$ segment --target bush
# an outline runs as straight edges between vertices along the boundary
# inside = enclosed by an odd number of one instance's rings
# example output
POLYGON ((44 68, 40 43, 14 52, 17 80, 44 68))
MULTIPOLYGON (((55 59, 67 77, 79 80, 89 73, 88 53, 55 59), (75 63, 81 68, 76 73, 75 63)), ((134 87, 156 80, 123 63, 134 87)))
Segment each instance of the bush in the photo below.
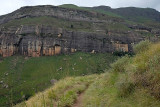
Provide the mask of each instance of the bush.
MULTIPOLYGON (((145 50, 144 49, 141 49, 145 51, 141 52, 135 56, 134 59, 134 64, 136 67, 136 69, 133 76, 134 82, 137 86, 143 87, 148 90, 148 94, 149 93, 153 96, 158 99, 160 99, 160 72, 159 74, 160 66, 160 43, 156 44, 152 44, 149 48, 149 45, 148 46, 147 48, 145 47, 145 50)), ((145 43, 147 44, 151 44, 149 43, 145 43)))
POLYGON ((127 55, 133 56, 134 54, 129 52, 117 51, 116 51, 112 53, 114 54, 112 55, 116 56, 120 56, 121 57, 127 55))
POLYGON ((147 40, 146 40, 144 41, 143 41, 138 44, 137 44, 133 47, 134 53, 137 53, 135 54, 143 52, 147 50, 148 50, 151 45, 151 42, 147 40))
POLYGON ((111 65, 113 69, 114 72, 125 72, 125 68, 129 62, 130 60, 129 56, 125 56, 121 58, 111 65))
POLYGON ((118 96, 121 97, 126 97, 130 95, 134 90, 135 86, 135 85, 127 79, 129 78, 128 75, 124 74, 125 75, 121 75, 117 82, 115 84, 118 91, 118 96))
POLYGON ((134 86, 143 88, 149 91, 148 92, 148 93, 158 99, 160 99, 160 72, 159 74, 160 66, 160 43, 158 44, 152 44, 148 41, 143 41, 135 46, 134 49, 136 53, 139 53, 134 57, 132 59, 127 56, 123 57, 113 64, 112 65, 113 71, 116 72, 123 72, 125 73, 121 73, 121 75, 128 73, 129 76, 122 76, 118 81, 116 84, 116 85, 118 89, 118 95, 122 97, 124 97, 128 95, 133 91, 134 87, 134 86), (124 72, 125 70, 126 72, 124 72))
POLYGON ((57 104, 61 107, 71 107, 73 104, 77 96, 77 93, 75 91, 71 90, 69 91, 68 91, 62 96, 61 97, 59 100, 59 104, 57 104))

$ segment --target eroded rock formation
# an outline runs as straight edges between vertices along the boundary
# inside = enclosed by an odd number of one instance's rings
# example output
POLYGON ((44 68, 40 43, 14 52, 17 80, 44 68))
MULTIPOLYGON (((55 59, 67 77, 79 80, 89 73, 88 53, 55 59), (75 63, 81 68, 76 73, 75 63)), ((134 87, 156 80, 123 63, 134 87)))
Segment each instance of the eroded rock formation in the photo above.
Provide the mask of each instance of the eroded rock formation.
POLYGON ((111 53, 115 51, 119 51, 132 52, 132 45, 137 43, 143 40, 148 39, 152 41, 158 41, 160 34, 160 30, 138 25, 128 25, 123 19, 119 18, 112 17, 105 14, 100 13, 93 11, 94 12, 76 9, 72 9, 53 6, 35 6, 31 7, 23 7, 9 14, 0 17, 0 54, 4 57, 11 56, 17 54, 35 57, 44 56, 50 56, 59 54, 64 53, 72 53, 78 51, 89 52, 93 53, 100 52, 102 53, 107 52, 111 53), (154 37, 152 36, 148 37, 141 34, 141 32, 148 33, 153 33, 154 37), (137 30, 141 30, 140 34, 137 30), (47 18, 42 18, 43 15, 47 18), (41 16, 41 20, 35 18, 40 18, 41 16), (52 20, 52 23, 49 22, 52 20), (22 22, 25 21, 25 23, 22 22), (44 23, 47 22, 47 24, 44 23))
POLYGON ((69 53, 78 51, 89 52, 93 52, 93 50, 96 52, 108 52, 121 51, 132 52, 132 44, 137 43, 140 41, 144 40, 145 38, 133 32, 123 33, 121 31, 121 35, 119 35, 119 33, 112 32, 108 35, 104 33, 92 33, 73 31, 69 31, 64 29, 52 27, 53 26, 44 26, 40 25, 42 26, 23 26, 19 28, 14 27, 1 29, 0 34, 0 54, 4 57, 11 56, 15 54, 17 54, 35 57, 44 56, 50 56, 59 54, 64 53, 69 53))

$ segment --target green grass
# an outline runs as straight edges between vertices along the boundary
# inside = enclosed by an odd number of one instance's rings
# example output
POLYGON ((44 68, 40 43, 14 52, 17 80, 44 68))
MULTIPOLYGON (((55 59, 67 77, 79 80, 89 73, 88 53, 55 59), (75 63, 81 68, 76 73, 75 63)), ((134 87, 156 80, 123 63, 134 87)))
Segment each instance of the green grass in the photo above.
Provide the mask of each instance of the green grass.
MULTIPOLYGON (((50 105, 54 106, 58 105, 61 107, 71 106, 76 103, 80 93, 82 96, 81 107, 160 107, 160 95, 159 97, 160 89, 160 76, 159 72, 160 66, 159 67, 160 58, 159 53, 160 55, 160 43, 154 44, 146 42, 149 44, 148 49, 142 49, 143 51, 139 52, 133 57, 126 56, 116 62, 112 64, 112 68, 108 70, 109 72, 94 75, 77 77, 67 78, 63 79, 58 82, 52 87, 43 92, 37 94, 27 101, 17 105, 17 107, 22 107, 26 105, 30 107, 46 106, 49 107, 50 105), (117 67, 123 67, 118 69, 117 67)), ((144 46, 144 41, 135 47, 135 49, 141 47, 140 45, 144 46)))
POLYGON ((113 64, 112 63, 112 68, 109 73, 105 73, 103 77, 97 81, 90 85, 90 86, 86 92, 84 97, 83 100, 83 106, 86 107, 90 107, 94 106, 101 107, 108 107, 106 106, 113 107, 143 107, 160 107, 160 103, 159 98, 160 100, 159 92, 160 94, 160 88, 159 69, 160 67, 158 63, 160 62, 160 56, 159 58, 160 50, 160 43, 156 44, 152 44, 146 41, 135 46, 134 50, 135 49, 137 54, 133 57, 130 58, 125 56, 117 61, 113 64), (137 52, 137 49, 139 49, 139 52, 137 52))
POLYGON ((9 22, 2 25, 1 26, 7 27, 14 26, 18 26, 20 27, 22 25, 49 25, 54 27, 58 27, 57 26, 64 29, 76 31, 83 31, 90 32, 95 31, 92 28, 92 23, 88 22, 78 21, 68 21, 63 19, 59 19, 52 17, 46 16, 41 16, 43 17, 26 18, 19 19, 15 19, 11 21, 9 21, 9 22), (71 25, 73 25, 73 28, 71 28, 71 25))
POLYGON ((105 72, 106 67, 108 70, 110 67, 109 65, 117 58, 109 54, 97 54, 81 53, 79 52, 72 55, 63 55, 46 57, 32 58, 31 57, 27 58, 26 58, 22 56, 16 56, 5 58, 3 60, 0 64, 0 81, 3 81, 5 85, 6 83, 8 86, 8 88, 2 88, 2 84, 0 84, 0 106, 11 106, 13 102, 14 103, 17 103, 23 101, 23 100, 28 98, 36 93, 45 89, 51 86, 50 80, 55 79, 57 80, 62 79, 69 76, 73 76, 73 77, 77 76, 88 75, 96 73, 101 73, 105 72), (21 97, 25 96, 25 98, 21 97), (82 59, 79 58, 82 57, 82 59), (62 68, 62 70, 59 69, 62 68), (8 75, 5 74, 8 73, 8 75))
POLYGON ((81 7, 71 4, 63 4, 65 5, 60 5, 60 7, 67 8, 80 10, 94 12, 92 11, 96 12, 108 15, 109 16, 120 18, 123 18, 121 16, 114 13, 102 10, 98 9, 96 10, 90 9, 92 8, 81 7))
MULTIPOLYGON (((6 28, 11 26, 14 27, 21 27, 21 25, 37 25, 41 26, 39 25, 51 26, 56 28, 58 28, 56 27, 61 28, 72 31, 90 32, 96 32, 96 31, 93 26, 94 26, 93 23, 89 22, 79 21, 71 21, 62 19, 58 19, 53 17, 45 16, 41 16, 43 17, 26 18, 19 19, 15 19, 6 23, 1 25, 2 26, 4 26, 6 28), (71 27, 72 26, 74 27, 71 27)), ((95 26, 99 28, 101 26, 95 26)), ((104 29, 103 27, 102 29, 104 29)))
POLYGON ((50 87, 50 88, 43 92, 39 93, 32 97, 27 101, 17 105, 16 107, 22 107, 26 105, 30 107, 39 107, 44 106, 49 107, 53 106, 68 107, 72 106, 75 102, 79 94, 83 93, 88 87, 94 80, 98 80, 99 79, 99 75, 90 75, 92 76, 75 77, 69 77, 61 80, 55 84, 55 86, 50 87))
POLYGON ((147 89, 141 88, 137 88, 134 90, 129 94, 128 91, 124 91, 125 96, 120 96, 121 92, 117 85, 121 84, 122 83, 127 84, 128 80, 127 82, 126 80, 122 82, 123 75, 127 75, 126 74, 118 73, 119 74, 109 73, 105 73, 102 78, 90 85, 90 86, 86 92, 83 98, 83 107, 120 107, 159 107, 160 103, 160 101, 159 101, 150 95, 146 90, 147 89), (127 96, 125 95, 128 94, 127 96))
POLYGON ((65 4, 63 5, 58 6, 60 7, 67 8, 79 10, 88 11, 92 11, 88 8, 82 7, 77 6, 73 4, 65 4))
POLYGON ((132 30, 125 25, 120 23, 115 23, 113 24, 108 24, 108 27, 109 31, 125 31, 132 30))
POLYGON ((104 23, 97 23, 95 24, 90 22, 78 21, 68 21, 63 19, 59 19, 52 17, 46 16, 42 16, 42 17, 26 18, 19 19, 15 19, 6 23, 1 25, 2 26, 4 26, 6 28, 12 26, 17 27, 21 27, 21 25, 37 25, 41 26, 39 25, 51 26, 56 28, 58 26, 60 28, 61 28, 72 31, 90 32, 98 32, 95 30, 99 29, 97 30, 107 31, 105 30, 114 31, 121 31, 132 30, 130 29, 125 25, 120 23, 108 23, 110 24, 104 23), (74 27, 71 27, 72 26, 74 27))
POLYGON ((112 12, 102 10, 98 9, 94 10, 91 10, 99 13, 105 14, 109 16, 111 16, 117 18, 121 18, 122 20, 123 17, 119 15, 112 12))

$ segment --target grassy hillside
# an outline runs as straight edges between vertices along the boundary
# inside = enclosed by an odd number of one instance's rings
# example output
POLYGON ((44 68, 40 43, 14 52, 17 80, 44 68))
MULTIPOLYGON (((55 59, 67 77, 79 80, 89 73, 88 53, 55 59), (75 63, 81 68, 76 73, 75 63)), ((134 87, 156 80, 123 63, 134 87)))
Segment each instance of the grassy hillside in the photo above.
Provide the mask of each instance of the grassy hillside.
POLYGON ((78 10, 89 11, 94 12, 92 11, 100 13, 113 17, 121 18, 123 17, 119 15, 112 12, 107 11, 100 9, 93 9, 89 7, 80 7, 76 5, 72 4, 63 4, 65 5, 60 5, 60 7, 66 8, 77 9, 78 10))
POLYGON ((144 8, 132 7, 128 7, 113 9, 111 7, 105 6, 98 6, 96 7, 92 7, 93 10, 101 11, 111 13, 116 15, 114 16, 118 16, 125 19, 132 21, 144 23, 145 22, 151 21, 155 21, 160 22, 159 17, 160 17, 160 13, 157 10, 149 8, 144 8))
POLYGON ((125 25, 121 23, 115 22, 114 24, 112 23, 96 23, 80 21, 68 21, 63 19, 59 19, 52 17, 46 16, 42 16, 42 17, 26 18, 19 19, 17 20, 18 19, 13 20, 1 25, 0 26, 3 26, 7 28, 8 27, 14 26, 15 27, 21 27, 21 25, 42 25, 56 27, 62 28, 68 30, 74 31, 89 32, 97 32, 97 30, 101 30, 105 32, 108 28, 109 31, 121 31, 132 30, 125 25), (71 27, 72 26, 74 27, 71 27))
POLYGON ((159 62, 160 64, 160 43, 152 44, 147 41, 145 41, 135 46, 135 51, 136 55, 133 57, 126 56, 120 59, 111 65, 112 67, 109 72, 99 75, 94 75, 72 78, 74 77, 64 79, 57 82, 54 86, 47 90, 43 92, 37 94, 29 100, 17 105, 17 107, 21 107, 25 106, 35 107, 44 106, 48 107, 53 106, 57 107, 58 106, 63 107, 70 106, 77 107, 75 106, 84 107, 95 107, 93 106, 100 107, 127 107, 160 107, 160 72, 159 74, 160 67, 159 62))
MULTIPOLYGON (((151 20, 151 17, 149 20, 146 16, 147 11, 151 12, 155 10, 149 11, 151 9, 141 9, 133 8, 134 12, 134 14, 133 15, 129 15, 127 20, 127 16, 122 17, 122 16, 115 14, 114 13, 114 11, 119 11, 125 10, 126 13, 125 14, 129 13, 132 14, 132 12, 129 12, 133 9, 131 8, 128 9, 130 10, 125 9, 125 8, 121 10, 116 9, 116 10, 110 8, 105 6, 101 6, 92 8, 86 7, 79 7, 75 5, 69 4, 64 4, 66 5, 62 5, 59 7, 76 9, 84 11, 96 12, 108 15, 103 17, 102 16, 102 20, 104 18, 109 20, 109 19, 122 21, 123 22, 117 22, 115 21, 114 23, 109 21, 105 23, 97 23, 82 21, 72 21, 64 19, 59 19, 55 17, 46 16, 36 17, 31 17, 16 19, 14 19, 10 21, 0 25, 1 28, 5 27, 5 28, 13 26, 16 27, 21 27, 21 25, 40 25, 57 27, 72 31, 92 32, 99 33, 107 33, 108 31, 115 32, 119 32, 134 31, 133 29, 128 28, 128 25, 138 25, 147 27, 155 29, 159 28, 160 24, 155 21, 151 20), (140 13, 144 13, 145 16, 138 15, 136 14, 140 14, 140 13), (136 12, 139 10, 145 10, 138 13, 136 12), (136 21, 137 19, 138 21, 138 22, 136 21), (110 10, 115 10, 113 11, 110 10), (129 20, 132 19, 134 20, 129 20), (122 20, 123 17, 123 21, 122 20)), ((141 35, 145 35, 143 36, 149 35, 154 36, 152 33, 148 32, 143 32, 145 31, 139 32, 140 31, 135 31, 141 35)), ((97 18, 100 18, 101 19, 101 15, 97 18)), ((157 13, 158 15, 157 11, 155 14, 157 13)))
POLYGON ((152 44, 147 41, 145 41, 135 46, 135 51, 137 54, 133 57, 126 56, 120 59, 116 62, 112 64, 112 68, 110 73, 108 73, 104 74, 104 77, 92 84, 86 92, 83 102, 84 106, 93 106, 95 105, 104 107, 105 106, 109 106, 113 107, 117 106, 128 107, 160 107, 160 81, 159 76, 160 76, 159 72, 160 68, 159 62, 160 64, 160 56, 159 58, 160 52, 160 43, 158 44, 152 44))
POLYGON ((128 7, 122 8, 112 9, 111 7, 105 6, 89 7, 81 7, 71 4, 63 4, 65 5, 60 5, 60 7, 69 8, 75 9, 88 11, 92 11, 108 15, 109 16, 120 18, 121 18, 132 21, 136 22, 145 23, 149 21, 149 22, 153 22, 156 21, 160 22, 159 16, 160 18, 160 14, 157 10, 149 8, 128 7))
POLYGON ((72 106, 79 94, 83 93, 94 80, 98 80, 99 78, 99 76, 97 75, 90 75, 92 76, 75 77, 76 78, 70 77, 66 78, 62 80, 61 80, 52 87, 43 92, 37 94, 29 100, 18 105, 16 106, 18 107, 22 107, 26 105, 26 106, 33 107, 40 107, 42 106, 51 107, 55 106, 54 107, 60 106, 58 107, 68 107, 72 106))
POLYGON ((92 23, 88 22, 78 21, 69 21, 62 19, 58 19, 53 17, 45 16, 40 16, 42 17, 26 18, 19 19, 17 20, 18 19, 13 20, 1 25, 0 26, 8 27, 13 26, 20 27, 22 25, 44 25, 48 26, 47 25, 55 27, 57 27, 57 26, 61 28, 69 30, 75 31, 79 30, 77 31, 90 32, 94 32, 93 28, 91 27, 93 26, 92 23), (71 24, 74 27, 72 28, 71 29, 71 24))
POLYGON ((80 53, 76 53, 72 55, 64 55, 45 57, 34 58, 28 57, 18 56, 14 56, 2 59, 1 57, 0 60, 0 106, 11 106, 11 105, 22 101, 29 98, 31 96, 32 96, 36 93, 45 89, 51 86, 51 80, 57 80, 62 79, 69 76, 79 76, 92 74, 97 73, 102 73, 106 70, 105 69, 110 67, 109 65, 117 58, 109 54, 98 54, 80 53))
POLYGON ((64 5, 59 5, 59 7, 67 8, 79 10, 90 11, 92 10, 86 8, 77 6, 78 5, 70 4, 62 4, 64 5))

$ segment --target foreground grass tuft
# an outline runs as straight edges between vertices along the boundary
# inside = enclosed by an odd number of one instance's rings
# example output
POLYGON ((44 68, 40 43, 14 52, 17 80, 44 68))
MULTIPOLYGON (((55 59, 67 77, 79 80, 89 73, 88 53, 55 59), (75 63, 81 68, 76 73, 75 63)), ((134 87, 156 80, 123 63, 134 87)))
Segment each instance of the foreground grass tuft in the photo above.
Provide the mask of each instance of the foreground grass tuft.
POLYGON ((99 76, 97 75, 90 75, 92 76, 74 77, 76 78, 70 77, 69 77, 65 79, 61 80, 55 84, 56 85, 52 87, 43 92, 37 94, 33 97, 29 99, 29 100, 18 105, 16 106, 19 107, 25 106, 30 107, 39 107, 44 106, 48 107, 52 105, 52 106, 69 107, 73 105, 76 100, 77 96, 83 92, 83 91, 87 89, 90 84, 95 80, 98 80, 99 76))

